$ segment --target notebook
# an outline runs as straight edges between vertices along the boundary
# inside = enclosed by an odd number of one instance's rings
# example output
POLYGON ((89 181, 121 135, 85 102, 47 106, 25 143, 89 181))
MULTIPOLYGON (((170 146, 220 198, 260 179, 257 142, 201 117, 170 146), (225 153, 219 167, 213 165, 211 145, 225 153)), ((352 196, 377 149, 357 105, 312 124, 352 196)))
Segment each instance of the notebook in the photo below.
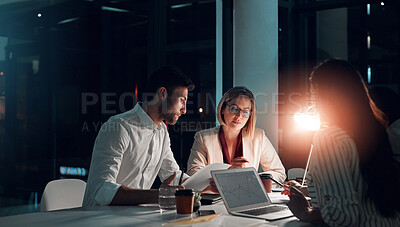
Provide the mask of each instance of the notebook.
POLYGON ((286 205, 276 204, 272 204, 270 199, 265 189, 261 180, 253 167, 241 168, 222 170, 217 170, 211 171, 212 176, 224 202, 226 208, 229 213, 233 215, 269 220, 269 221, 281 219, 293 216, 293 215, 286 205))
POLYGON ((214 194, 202 193, 201 196, 202 197, 201 200, 201 204, 204 205, 210 205, 218 202, 222 200, 221 196, 218 194, 214 194))

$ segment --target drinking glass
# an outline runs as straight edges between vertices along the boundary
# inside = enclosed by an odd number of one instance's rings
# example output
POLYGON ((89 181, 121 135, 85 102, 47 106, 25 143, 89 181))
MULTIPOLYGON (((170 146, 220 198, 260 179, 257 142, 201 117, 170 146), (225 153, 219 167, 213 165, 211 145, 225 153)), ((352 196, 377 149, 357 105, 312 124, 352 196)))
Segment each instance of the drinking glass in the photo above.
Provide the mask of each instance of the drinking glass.
POLYGON ((172 210, 176 209, 175 194, 175 193, 178 188, 178 186, 171 186, 162 184, 159 189, 159 205, 160 209, 165 210, 172 210))

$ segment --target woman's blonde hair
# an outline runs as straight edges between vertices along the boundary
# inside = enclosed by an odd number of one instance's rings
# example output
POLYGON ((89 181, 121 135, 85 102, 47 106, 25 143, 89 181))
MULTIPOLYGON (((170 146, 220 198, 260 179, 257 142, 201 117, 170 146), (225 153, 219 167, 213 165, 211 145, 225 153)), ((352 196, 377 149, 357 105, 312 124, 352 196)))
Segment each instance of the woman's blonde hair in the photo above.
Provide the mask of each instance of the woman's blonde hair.
POLYGON ((238 86, 230 89, 224 94, 219 103, 217 109, 217 117, 220 124, 226 126, 226 125, 222 111, 227 105, 227 103, 228 103, 234 99, 241 96, 249 98, 251 102, 251 115, 242 130, 242 136, 244 137, 248 136, 253 139, 256 121, 256 110, 255 99, 253 94, 250 90, 243 86, 238 86))

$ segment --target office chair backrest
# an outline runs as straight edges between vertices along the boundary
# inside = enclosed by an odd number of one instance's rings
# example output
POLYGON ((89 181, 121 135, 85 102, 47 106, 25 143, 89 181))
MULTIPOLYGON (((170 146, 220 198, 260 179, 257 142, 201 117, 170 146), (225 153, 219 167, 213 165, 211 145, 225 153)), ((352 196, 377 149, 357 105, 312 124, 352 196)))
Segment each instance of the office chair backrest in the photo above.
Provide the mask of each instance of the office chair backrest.
POLYGON ((288 180, 295 180, 301 178, 303 178, 305 169, 301 168, 292 168, 288 170, 288 180))
POLYGON ((41 211, 50 211, 54 210, 81 207, 82 205, 86 184, 83 180, 77 179, 62 179, 58 180, 54 180, 49 182, 46 186, 43 193, 41 200, 41 211))

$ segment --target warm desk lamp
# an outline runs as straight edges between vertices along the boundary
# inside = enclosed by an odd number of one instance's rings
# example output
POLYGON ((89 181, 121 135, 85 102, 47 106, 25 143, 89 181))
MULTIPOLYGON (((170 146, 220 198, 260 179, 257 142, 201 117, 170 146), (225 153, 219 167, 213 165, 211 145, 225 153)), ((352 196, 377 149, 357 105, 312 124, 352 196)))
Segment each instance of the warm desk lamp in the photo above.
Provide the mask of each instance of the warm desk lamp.
MULTIPOLYGON (((293 116, 296 123, 301 127, 308 130, 315 131, 319 130, 321 125, 319 115, 315 107, 313 106, 309 106, 300 113, 297 113, 293 116)), ((313 149, 313 145, 311 145, 307 162, 301 186, 304 186, 304 184, 306 176, 309 166, 311 156, 313 149)))
POLYGON ((306 108, 301 112, 299 113, 295 113, 293 117, 294 117, 295 122, 301 127, 308 130, 312 131, 316 131, 319 130, 321 124, 320 121, 319 115, 315 107, 314 106, 310 106, 306 108))

